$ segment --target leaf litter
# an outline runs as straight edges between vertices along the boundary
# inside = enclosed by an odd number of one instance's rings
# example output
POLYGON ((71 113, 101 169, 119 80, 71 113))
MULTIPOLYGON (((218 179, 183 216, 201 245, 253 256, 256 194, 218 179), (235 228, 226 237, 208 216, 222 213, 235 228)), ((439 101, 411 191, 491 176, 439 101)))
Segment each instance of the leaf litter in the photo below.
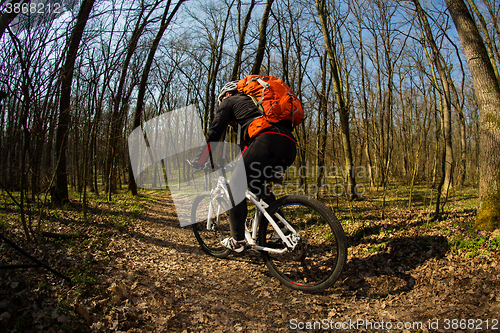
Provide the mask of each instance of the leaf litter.
MULTIPOLYGON (((450 211, 446 219, 431 223, 420 213, 410 210, 387 210, 383 221, 360 210, 358 223, 344 223, 350 244, 347 268, 334 286, 322 293, 312 295, 288 289, 271 276, 257 252, 251 251, 224 259, 213 258, 201 251, 190 229, 180 227, 176 219, 174 206, 169 196, 156 193, 153 200, 146 201, 142 215, 134 217, 132 222, 118 226, 110 222, 109 214, 95 212, 93 220, 87 222, 67 223, 71 219, 79 220, 77 216, 65 215, 63 224, 52 220, 51 225, 60 232, 81 235, 75 239, 29 243, 24 242, 20 229, 10 228, 8 235, 29 252, 74 279, 71 285, 42 269, 16 270, 0 270, 0 331, 16 332, 255 332, 324 331, 325 326, 361 320, 375 322, 421 322, 425 325, 418 331, 428 332, 435 331, 425 326, 432 319, 497 319, 500 312, 500 269, 497 233, 477 233, 466 227, 474 217, 470 211, 458 209, 450 211), (297 330, 297 323, 322 324, 297 330)), ((0 243, 1 264, 26 263, 26 261, 5 244, 0 243)), ((371 330, 361 327, 351 331, 362 332, 371 330)), ((380 328, 380 332, 401 331, 380 328)))

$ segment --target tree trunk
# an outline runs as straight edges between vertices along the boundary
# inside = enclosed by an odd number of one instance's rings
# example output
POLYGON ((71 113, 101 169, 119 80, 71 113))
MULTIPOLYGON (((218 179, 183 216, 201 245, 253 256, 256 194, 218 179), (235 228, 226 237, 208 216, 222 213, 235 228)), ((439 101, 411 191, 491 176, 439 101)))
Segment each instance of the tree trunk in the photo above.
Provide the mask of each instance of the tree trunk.
MULTIPOLYGON (((124 93, 124 88, 130 63, 137 47, 138 42, 144 30, 149 22, 148 19, 156 7, 155 5, 152 10, 147 14, 143 21, 142 19, 145 11, 145 7, 142 7, 137 19, 136 23, 127 48, 127 53, 122 66, 118 88, 114 97, 113 98, 113 108, 110 121, 110 127, 106 152, 105 176, 106 190, 109 200, 111 199, 111 195, 115 190, 115 166, 116 150, 122 127, 122 120, 128 105, 128 97, 123 97, 124 93)), ((132 89, 134 85, 132 83, 131 88, 132 89)))
POLYGON ((331 79, 327 86, 327 66, 328 62, 326 53, 320 60, 321 64, 321 89, 319 94, 318 117, 317 132, 316 130, 317 140, 317 156, 316 163, 317 171, 316 175, 317 195, 319 196, 320 189, 322 188, 322 180, 325 181, 325 167, 326 169, 325 160, 328 126, 328 97, 330 90, 331 79))
MULTIPOLYGON (((459 102, 453 104, 457 110, 459 121, 459 125, 460 147, 460 157, 458 179, 457 183, 459 187, 463 187, 465 183, 467 172, 467 145, 466 122, 462 104, 459 102)), ((455 95, 459 96, 457 89, 453 82, 450 79, 450 85, 455 95)), ((462 100, 464 100, 464 97, 462 93, 462 100)), ((463 93, 463 86, 462 91, 463 93)))
POLYGON ((327 19, 325 11, 325 0, 316 0, 316 5, 323 36, 324 36, 325 48, 328 54, 332 71, 332 78, 336 101, 339 108, 339 113, 341 133, 344 152, 345 166, 345 170, 347 186, 346 193, 352 199, 358 198, 356 187, 355 175, 354 173, 352 152, 349 129, 349 119, 350 115, 349 108, 346 104, 341 79, 340 70, 337 63, 337 58, 334 52, 327 23, 327 19))
POLYGON ((261 67, 264 57, 266 44, 267 26, 270 11, 274 0, 267 0, 264 10, 259 31, 259 40, 256 57, 251 72, 253 74, 260 74, 261 67))
POLYGON ((357 20, 357 24, 359 43, 359 57, 361 76, 362 102, 362 116, 364 131, 364 151, 366 156, 368 169, 368 173, 370 182, 370 186, 373 187, 375 182, 374 177, 372 171, 372 159, 370 149, 370 145, 371 133, 370 128, 368 100, 367 95, 367 85, 366 81, 365 76, 367 72, 365 68, 364 49, 362 23, 361 14, 359 13, 355 13, 357 20))
POLYGON ((493 230, 500 227, 500 106, 500 88, 486 48, 476 25, 463 0, 445 0, 454 22, 464 50, 473 80, 476 99, 479 107, 480 117, 480 194, 480 204, 475 227, 481 229, 493 230))
POLYGON ((465 117, 462 110, 460 110, 459 115, 460 142, 461 144, 460 171, 458 182, 458 186, 463 187, 466 181, 467 169, 467 143, 466 126, 465 117))
MULTIPOLYGON (((170 7, 171 1, 169 0, 166 5, 162 18, 160 27, 151 46, 145 66, 142 74, 137 100, 137 104, 134 116, 134 128, 139 127, 141 123, 142 112, 144 103, 144 99, 146 91, 147 82, 156 51, 163 35, 166 29, 175 15, 180 6, 185 0, 179 0, 172 12, 168 15, 170 7)), ((133 176, 133 170, 129 159, 128 172, 129 178, 128 189, 133 195, 137 195, 137 185, 133 176)))
MULTIPOLYGON (((487 24, 484 18, 474 1, 468 0, 468 2, 476 15, 478 19, 481 24, 482 29, 485 40, 485 44, 490 60, 492 66, 498 83, 500 86, 500 76, 496 62, 495 57, 495 48, 489 33, 487 24)), ((488 4, 487 5, 489 8, 488 4)))
MULTIPOLYGON (((434 39, 427 17, 418 0, 413 0, 415 5, 417 14, 422 26, 423 31, 432 51, 432 58, 440 77, 440 81, 442 85, 445 104, 444 103, 443 124, 443 129, 445 148, 443 159, 443 169, 442 180, 438 189, 438 196, 444 196, 446 198, 452 185, 453 163, 454 165, 452 147, 451 124, 451 94, 448 76, 444 67, 444 62, 434 39)), ((439 203, 436 207, 436 215, 439 214, 439 203)))
POLYGON ((73 30, 69 41, 69 45, 64 65, 61 71, 61 88, 59 118, 58 126, 56 136, 56 186, 52 200, 56 203, 62 203, 68 201, 68 183, 66 163, 66 154, 68 143, 68 137, 71 118, 70 114, 71 88, 73 76, 74 66, 81 38, 95 0, 83 0, 77 19, 76 25, 73 30))
MULTIPOLYGON (((235 54, 235 58, 232 72, 230 80, 235 80, 239 79, 241 66, 241 59, 245 43, 245 39, 251 16, 253 9, 255 6, 255 0, 251 0, 250 6, 246 15, 244 23, 241 29, 239 29, 239 37, 238 46, 235 54)), ((241 0, 238 0, 238 13, 240 13, 241 4, 241 0)))

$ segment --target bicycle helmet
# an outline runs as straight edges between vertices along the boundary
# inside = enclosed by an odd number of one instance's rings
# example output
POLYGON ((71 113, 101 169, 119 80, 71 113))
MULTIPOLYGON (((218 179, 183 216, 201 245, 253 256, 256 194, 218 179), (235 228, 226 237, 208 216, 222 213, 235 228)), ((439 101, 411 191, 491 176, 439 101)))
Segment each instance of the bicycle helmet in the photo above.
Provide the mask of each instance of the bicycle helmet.
POLYGON ((227 92, 233 92, 237 91, 237 85, 238 81, 229 81, 231 82, 227 82, 222 88, 219 94, 217 99, 220 104, 222 101, 222 100, 227 92))

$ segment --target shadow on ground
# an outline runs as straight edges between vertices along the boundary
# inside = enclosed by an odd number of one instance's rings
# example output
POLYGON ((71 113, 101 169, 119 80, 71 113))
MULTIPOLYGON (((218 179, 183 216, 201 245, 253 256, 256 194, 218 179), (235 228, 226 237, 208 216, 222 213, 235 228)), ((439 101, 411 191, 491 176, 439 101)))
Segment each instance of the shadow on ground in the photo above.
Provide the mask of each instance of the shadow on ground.
POLYGON ((362 246, 368 255, 363 257, 358 256, 349 260, 342 276, 343 283, 354 295, 371 298, 383 298, 389 295, 395 295, 412 290, 415 285, 415 279, 410 275, 410 271, 422 265, 432 258, 439 259, 445 256, 449 249, 448 240, 442 236, 388 237, 380 238, 364 238, 360 240, 350 239, 352 247, 362 246))

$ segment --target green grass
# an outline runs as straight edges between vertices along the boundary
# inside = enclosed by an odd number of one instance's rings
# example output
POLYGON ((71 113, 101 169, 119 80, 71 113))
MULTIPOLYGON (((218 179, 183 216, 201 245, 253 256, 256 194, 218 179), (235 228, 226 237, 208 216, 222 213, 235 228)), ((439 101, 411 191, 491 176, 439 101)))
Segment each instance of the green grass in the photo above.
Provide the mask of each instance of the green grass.
POLYGON ((366 250, 368 251, 368 252, 373 254, 374 253, 382 252, 386 250, 388 243, 389 242, 382 242, 384 243, 375 244, 366 250))
POLYGON ((0 229, 7 228, 8 228, 10 224, 8 220, 7 219, 7 215, 5 214, 1 214, 0 212, 0 229))
POLYGON ((85 270, 72 269, 72 282, 78 285, 90 287, 91 286, 95 286, 99 281, 92 270, 93 269, 83 269, 85 270))
POLYGON ((454 237, 452 242, 452 246, 454 250, 460 253, 465 253, 468 257, 475 258, 489 258, 492 253, 500 251, 500 236, 494 237, 482 235, 481 232, 477 232, 477 237, 470 237, 470 234, 463 236, 458 236, 454 237))
POLYGON ((335 235, 332 233, 328 231, 327 231, 324 236, 324 239, 327 241, 335 241, 335 235))

